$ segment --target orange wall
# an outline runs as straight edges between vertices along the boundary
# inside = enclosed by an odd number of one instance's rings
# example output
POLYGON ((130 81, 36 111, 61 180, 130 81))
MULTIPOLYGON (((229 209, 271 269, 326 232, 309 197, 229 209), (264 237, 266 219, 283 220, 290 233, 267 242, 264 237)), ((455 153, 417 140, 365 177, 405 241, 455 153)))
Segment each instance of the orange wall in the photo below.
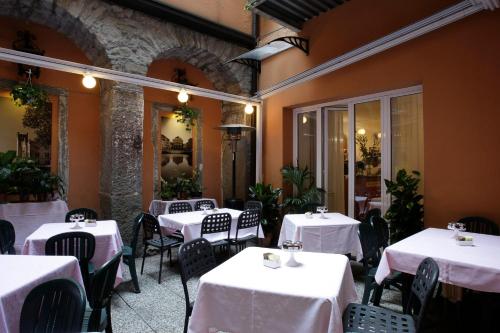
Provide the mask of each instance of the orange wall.
MULTIPOLYGON (((280 167, 290 162, 292 149, 290 115, 286 113, 285 108, 328 100, 332 101, 421 84, 423 88, 424 118, 425 193, 425 222, 427 226, 444 226, 449 222, 462 216, 476 214, 488 217, 500 223, 500 212, 498 205, 500 158, 498 154, 500 139, 497 128, 500 120, 500 9, 494 12, 484 11, 387 51, 325 76, 297 86, 265 100, 264 149, 264 180, 278 186, 282 185, 280 167)), ((364 4, 376 20, 367 20, 366 14, 347 10, 364 1, 353 1, 338 7, 339 16, 333 15, 337 9, 308 23, 304 31, 315 33, 310 58, 292 51, 272 58, 264 63, 262 79, 263 86, 278 81, 294 72, 301 71, 367 41, 365 35, 374 36, 390 32, 387 27, 401 25, 401 16, 387 5, 397 1, 381 1, 376 6, 364 4), (348 24, 355 30, 344 29, 341 34, 334 34, 336 25, 348 24), (354 22, 364 29, 364 34, 361 28, 354 29, 350 21, 354 22)), ((402 16, 421 16, 429 10, 416 2, 406 2, 399 8, 402 16)), ((439 5, 447 1, 435 1, 439 5)))
MULTIPOLYGON (((99 210, 98 196, 100 160, 99 99, 99 92, 97 87, 91 90, 84 88, 81 83, 81 77, 57 71, 42 69, 40 79, 34 81, 35 83, 68 90, 68 134, 70 162, 70 189, 68 195, 69 208, 86 207, 99 210)), ((0 47, 11 48, 13 40, 17 39, 16 32, 22 30, 30 30, 37 38, 36 44, 44 51, 46 56, 68 60, 86 64, 91 64, 86 57, 73 42, 62 35, 48 28, 32 23, 1 17, 0 22, 0 47)), ((17 76, 17 64, 0 61, 0 78, 25 81, 25 79, 17 76)))
MULTIPOLYGON (((189 103, 190 106, 200 110, 203 118, 202 138, 203 150, 203 194, 205 197, 216 198, 221 205, 221 136, 220 131, 213 129, 221 124, 221 105, 219 101, 202 97, 195 96, 189 103)), ((143 203, 144 209, 147 209, 153 197, 154 182, 159 180, 153 179, 153 148, 151 128, 152 122, 152 104, 155 102, 176 106, 179 104, 176 93, 150 88, 144 88, 145 101, 144 120, 144 140, 143 191, 143 203)), ((177 60, 171 59, 162 59, 153 62, 150 66, 148 72, 148 76, 165 80, 171 80, 174 72, 174 68, 179 68, 186 69, 188 80, 199 87, 213 89, 213 85, 205 76, 203 72, 195 67, 177 60)), ((156 140, 160 140, 159 133, 156 140)), ((196 138, 192 139, 196 142, 196 138)))

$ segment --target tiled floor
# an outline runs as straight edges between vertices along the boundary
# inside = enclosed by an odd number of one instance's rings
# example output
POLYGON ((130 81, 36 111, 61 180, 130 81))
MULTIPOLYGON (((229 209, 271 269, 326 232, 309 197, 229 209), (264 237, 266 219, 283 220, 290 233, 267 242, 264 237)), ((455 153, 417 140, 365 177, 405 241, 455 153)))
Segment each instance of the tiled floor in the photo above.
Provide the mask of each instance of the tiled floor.
MULTIPOLYGON (((128 268, 124 266, 124 282, 117 289, 117 293, 113 296, 112 315, 113 331, 117 333, 153 332, 170 333, 182 332, 184 323, 185 303, 178 265, 170 267, 167 260, 164 261, 161 284, 157 283, 159 264, 159 254, 146 258, 144 273, 139 279, 141 294, 134 294, 132 284, 129 280, 128 268)), ((399 293, 391 291, 384 291, 381 305, 400 310, 401 299, 399 293)), ((362 267, 357 263, 352 263, 351 266, 355 277, 358 296, 360 301, 364 288, 361 277, 362 267)), ((192 280, 190 284, 190 289, 195 296, 197 281, 192 280)), ((137 259, 136 263, 139 270, 142 259, 137 259)))

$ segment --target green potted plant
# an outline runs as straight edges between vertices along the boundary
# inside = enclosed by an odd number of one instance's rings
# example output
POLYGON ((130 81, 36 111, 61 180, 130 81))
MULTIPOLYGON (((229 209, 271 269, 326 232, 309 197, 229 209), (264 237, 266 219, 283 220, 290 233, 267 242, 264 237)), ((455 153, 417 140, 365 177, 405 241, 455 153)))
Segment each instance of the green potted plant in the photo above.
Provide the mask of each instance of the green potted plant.
POLYGON ((162 177, 161 179, 161 189, 160 196, 162 200, 172 200, 173 197, 176 196, 175 188, 175 184, 170 183, 165 180, 162 177))
POLYGON ((279 199, 282 194, 282 188, 273 188, 272 184, 256 183, 255 186, 249 186, 249 197, 254 200, 260 201, 262 203, 263 207, 261 223, 266 239, 266 245, 271 245, 275 240, 277 243, 277 237, 279 234, 281 215, 281 208, 278 202, 279 199))
POLYGON ((191 129, 195 126, 195 122, 198 117, 198 111, 195 110, 187 105, 187 103, 184 103, 175 110, 174 113, 178 122, 184 124, 185 124, 186 128, 187 131, 191 131, 191 129))
POLYGON ((316 206, 321 204, 321 194, 323 190, 316 187, 314 178, 307 167, 301 168, 289 165, 284 167, 281 171, 284 183, 292 185, 293 189, 293 192, 283 200, 283 205, 289 213, 303 213, 316 206))
POLYGON ((11 191, 11 173, 12 175, 11 166, 11 162, 15 159, 16 153, 15 151, 8 151, 6 152, 0 152, 0 202, 7 202, 7 196, 11 191))
POLYGON ((418 193, 418 188, 420 180, 420 173, 414 170, 410 175, 404 168, 398 171, 395 181, 384 179, 387 190, 387 193, 391 195, 392 199, 391 205, 384 216, 388 221, 390 225, 390 237, 391 243, 395 243, 420 231, 423 229, 423 221, 424 211, 422 202, 423 196, 418 193))

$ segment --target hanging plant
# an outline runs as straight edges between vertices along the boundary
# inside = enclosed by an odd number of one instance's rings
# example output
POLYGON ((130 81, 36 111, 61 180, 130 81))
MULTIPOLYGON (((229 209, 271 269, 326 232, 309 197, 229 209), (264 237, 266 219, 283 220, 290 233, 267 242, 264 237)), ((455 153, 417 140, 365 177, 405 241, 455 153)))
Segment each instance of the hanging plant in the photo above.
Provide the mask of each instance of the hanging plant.
POLYGON ((38 87, 32 86, 30 80, 25 84, 15 85, 10 93, 15 103, 18 107, 24 106, 35 109, 41 109, 46 108, 46 105, 49 101, 47 93, 38 87))
POLYGON ((247 0, 245 3, 244 8, 245 10, 250 11, 254 8, 257 3, 257 0, 247 0))
POLYGON ((199 113, 195 110, 191 108, 186 104, 188 103, 184 103, 184 104, 178 107, 174 112, 178 123, 180 123, 185 124, 186 128, 187 131, 191 131, 191 129, 195 126, 195 122, 198 117, 199 113))

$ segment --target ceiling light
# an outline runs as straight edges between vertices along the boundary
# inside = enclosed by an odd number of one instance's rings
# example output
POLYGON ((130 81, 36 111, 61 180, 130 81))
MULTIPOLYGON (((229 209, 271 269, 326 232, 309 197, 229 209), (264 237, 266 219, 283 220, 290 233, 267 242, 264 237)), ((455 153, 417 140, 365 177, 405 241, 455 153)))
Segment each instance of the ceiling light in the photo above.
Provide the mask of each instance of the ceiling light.
POLYGON ((96 80, 91 74, 87 73, 85 74, 84 75, 82 81, 83 86, 86 88, 91 89, 95 87, 97 82, 96 80))
POLYGON ((357 134, 361 135, 365 135, 366 134, 366 130, 364 128, 360 128, 357 132, 357 134))
POLYGON ((188 102, 189 96, 186 90, 185 89, 181 89, 179 92, 177 97, 179 102, 184 103, 188 102))
POLYGON ((302 123, 305 124, 306 124, 308 120, 307 117, 308 116, 303 115, 302 118, 302 123))
POLYGON ((244 110, 246 114, 252 114, 254 113, 254 109, 252 105, 249 103, 248 102, 245 106, 244 110))

